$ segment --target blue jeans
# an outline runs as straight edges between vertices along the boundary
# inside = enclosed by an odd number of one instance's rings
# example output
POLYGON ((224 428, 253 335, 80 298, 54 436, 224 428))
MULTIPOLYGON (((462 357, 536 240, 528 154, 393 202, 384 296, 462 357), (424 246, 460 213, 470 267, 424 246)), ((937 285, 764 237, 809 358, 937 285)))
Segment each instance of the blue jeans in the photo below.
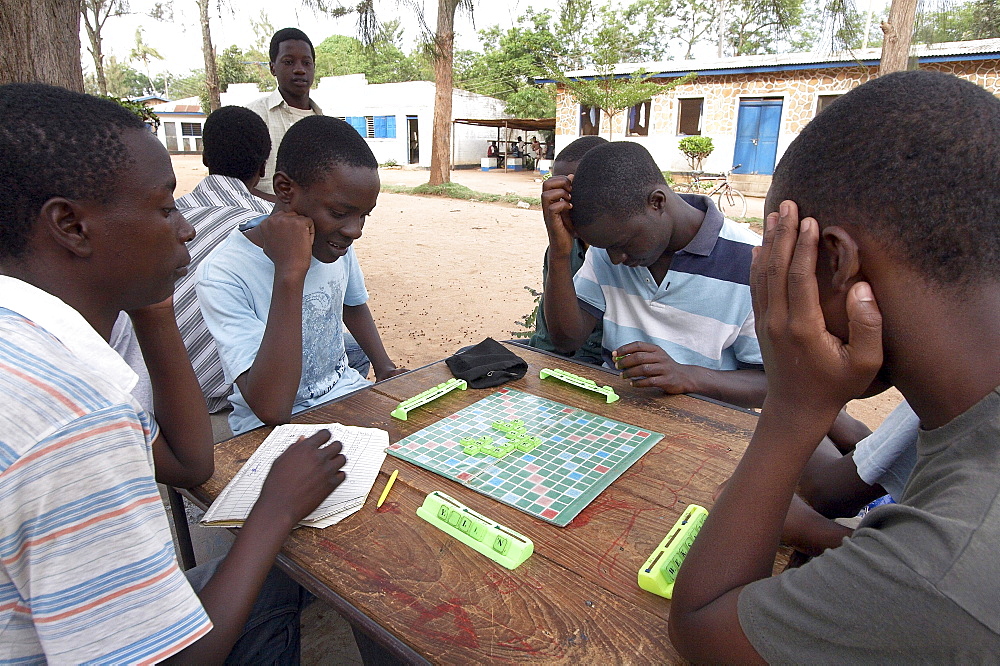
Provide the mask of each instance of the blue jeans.
POLYGON ((344 338, 345 350, 348 360, 350 366, 359 372, 363 378, 367 378, 371 367, 371 362, 362 348, 350 332, 344 329, 344 338))
MULTIPOLYGON (((245 626, 226 660, 226 664, 268 664, 297 665, 300 661, 300 613, 311 595, 277 568, 272 568, 255 602, 245 626)), ((184 572, 196 592, 201 590, 212 576, 223 558, 219 558, 184 572)))

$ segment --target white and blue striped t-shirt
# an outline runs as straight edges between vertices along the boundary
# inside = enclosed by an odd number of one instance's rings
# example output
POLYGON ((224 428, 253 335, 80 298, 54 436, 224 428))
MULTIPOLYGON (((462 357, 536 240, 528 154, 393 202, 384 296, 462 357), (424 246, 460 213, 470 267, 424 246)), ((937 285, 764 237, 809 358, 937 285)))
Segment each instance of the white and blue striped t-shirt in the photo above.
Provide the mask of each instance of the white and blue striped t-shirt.
POLYGON ((604 249, 590 247, 584 264, 573 280, 580 305, 584 310, 603 321, 604 331, 603 351, 606 364, 612 368, 611 352, 628 343, 642 341, 658 345, 679 363, 721 370, 763 365, 755 330, 749 281, 753 247, 762 243, 759 235, 725 218, 708 197, 697 195, 681 195, 686 202, 707 212, 698 233, 687 246, 676 253, 661 284, 657 285, 648 268, 614 265, 604 249))
POLYGON ((156 663, 176 653, 211 631, 212 623, 176 562, 169 526, 153 477, 151 444, 159 432, 154 421, 127 392, 135 376, 78 313, 55 297, 6 277, 0 301, 0 435, 0 663, 156 663), (57 330, 52 331, 3 306, 15 300, 57 330))

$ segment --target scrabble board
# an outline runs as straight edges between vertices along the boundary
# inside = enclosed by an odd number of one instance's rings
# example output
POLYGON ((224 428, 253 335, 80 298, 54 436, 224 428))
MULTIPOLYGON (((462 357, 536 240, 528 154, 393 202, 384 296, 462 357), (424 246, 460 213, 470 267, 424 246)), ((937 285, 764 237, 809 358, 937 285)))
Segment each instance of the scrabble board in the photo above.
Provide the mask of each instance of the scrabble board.
POLYGON ((512 389, 503 388, 483 399, 391 445, 388 453, 448 478, 492 498, 558 526, 564 526, 664 436, 663 435, 512 389), (523 419, 529 434, 543 439, 541 444, 528 453, 517 451, 499 458, 484 454, 470 455, 464 453, 459 439, 488 436, 498 440, 504 436, 491 426, 495 421, 509 421, 523 419))

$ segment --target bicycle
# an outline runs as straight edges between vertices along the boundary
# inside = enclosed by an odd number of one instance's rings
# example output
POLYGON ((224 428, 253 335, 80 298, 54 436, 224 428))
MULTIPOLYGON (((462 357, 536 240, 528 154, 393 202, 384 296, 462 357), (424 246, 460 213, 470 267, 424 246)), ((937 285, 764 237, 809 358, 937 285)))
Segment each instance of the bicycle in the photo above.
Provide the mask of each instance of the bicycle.
POLYGON ((702 172, 693 172, 691 182, 685 186, 683 191, 705 195, 711 198, 715 198, 719 210, 728 218, 742 218, 746 216, 747 206, 745 195, 731 186, 729 178, 733 170, 739 168, 742 164, 737 164, 727 171, 720 175, 706 174, 702 172), (722 180, 717 185, 713 185, 714 181, 722 180))

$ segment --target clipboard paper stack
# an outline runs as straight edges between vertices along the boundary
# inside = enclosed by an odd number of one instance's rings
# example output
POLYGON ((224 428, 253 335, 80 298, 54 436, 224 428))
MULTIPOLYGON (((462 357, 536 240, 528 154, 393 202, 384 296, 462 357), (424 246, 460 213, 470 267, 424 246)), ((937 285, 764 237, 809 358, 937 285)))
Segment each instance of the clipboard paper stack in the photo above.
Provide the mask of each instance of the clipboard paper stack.
POLYGON ((289 424, 276 427, 220 494, 199 522, 205 526, 238 527, 244 523, 260 494, 263 483, 275 459, 301 437, 308 437, 320 430, 327 429, 331 432, 331 441, 341 441, 347 462, 343 469, 347 479, 308 516, 298 524, 321 529, 336 524, 359 510, 363 505, 377 477, 385 457, 389 441, 389 434, 381 429, 356 427, 337 424, 289 424))

